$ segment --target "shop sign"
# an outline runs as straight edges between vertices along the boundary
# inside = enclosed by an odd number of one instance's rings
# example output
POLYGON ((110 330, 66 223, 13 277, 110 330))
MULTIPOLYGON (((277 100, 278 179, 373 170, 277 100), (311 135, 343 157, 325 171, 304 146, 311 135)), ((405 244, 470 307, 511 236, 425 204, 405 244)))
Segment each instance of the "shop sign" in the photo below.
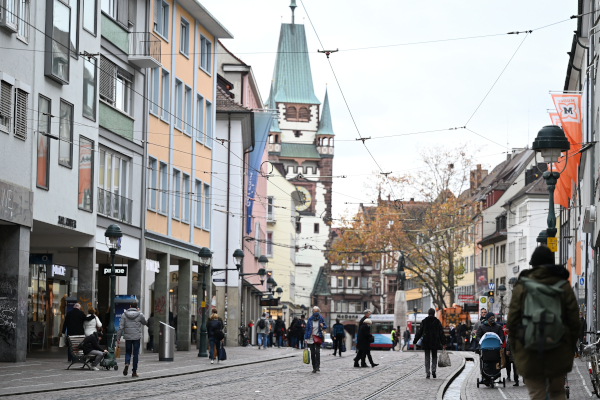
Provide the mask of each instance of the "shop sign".
POLYGON ((223 278, 213 278, 213 282, 225 282, 225 279, 223 278))
POLYGON ((260 306, 269 307, 274 307, 279 306, 279 299, 261 299, 260 302, 260 306))
MULTIPOLYGON (((127 276, 127 267, 125 266, 115 266, 115 275, 118 276, 127 276)), ((102 270, 102 275, 106 276, 107 275, 111 275, 112 268, 110 267, 103 267, 102 270)))
POLYGON ((76 220, 75 220, 61 216, 58 216, 58 225, 61 225, 69 228, 76 229, 76 220))
POLYGON ((339 318, 342 320, 355 320, 359 318, 359 315, 357 314, 337 314, 337 317, 335 318, 339 318))
POLYGON ((0 181, 0 219, 11 222, 31 227, 32 226, 33 204, 33 192, 21 186, 10 184, 6 182, 0 181))
POLYGON ((50 265, 52 264, 53 256, 52 254, 40 254, 30 253, 29 260, 29 264, 41 264, 50 265))
POLYGON ((474 295, 460 294, 459 293, 458 298, 459 300, 464 301, 473 301, 475 300, 475 296, 474 295))
POLYGON ((159 262, 155 260, 152 260, 146 259, 146 270, 151 272, 158 273, 160 272, 159 262))
POLYGON ((66 267, 58 265, 52 265, 52 276, 66 276, 66 267))
POLYGON ((519 272, 519 266, 517 265, 518 266, 514 266, 513 269, 513 273, 515 273, 515 274, 519 272))

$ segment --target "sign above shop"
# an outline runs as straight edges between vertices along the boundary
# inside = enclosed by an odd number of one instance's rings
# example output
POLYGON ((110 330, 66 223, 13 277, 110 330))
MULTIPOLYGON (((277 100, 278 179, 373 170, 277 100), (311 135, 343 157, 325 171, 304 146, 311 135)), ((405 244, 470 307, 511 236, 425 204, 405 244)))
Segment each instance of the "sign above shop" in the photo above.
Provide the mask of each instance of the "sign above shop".
POLYGON ((225 282, 225 279, 223 278, 213 278, 213 282, 225 282))
POLYGON ((33 219, 33 192, 23 187, 5 182, 0 181, 0 219, 11 222, 31 227, 33 219))
POLYGON ((459 300, 466 301, 473 301, 475 300, 475 296, 473 295, 463 294, 459 294, 458 297, 459 300))
POLYGON ((74 229, 76 229, 76 220, 70 219, 62 216, 58 216, 58 225, 60 225, 74 229))
MULTIPOLYGON (((115 266, 115 275, 118 276, 127 276, 127 267, 125 266, 115 266)), ((102 272, 101 270, 102 275, 111 275, 111 270, 113 269, 109 266, 110 267, 102 267, 102 272)))
POLYGON ((66 276, 66 267, 58 265, 52 265, 52 275, 55 276, 66 276))
POLYGON ((342 320, 355 320, 359 318, 359 315, 357 314, 338 314, 336 315, 332 314, 332 318, 339 318, 342 320))
POLYGON ((29 264, 45 264, 47 265, 52 264, 53 256, 52 254, 40 254, 30 253, 29 260, 29 264))
POLYGON ((261 299, 260 302, 260 306, 264 306, 267 307, 272 306, 270 307, 279 306, 279 299, 275 298, 273 299, 261 299))

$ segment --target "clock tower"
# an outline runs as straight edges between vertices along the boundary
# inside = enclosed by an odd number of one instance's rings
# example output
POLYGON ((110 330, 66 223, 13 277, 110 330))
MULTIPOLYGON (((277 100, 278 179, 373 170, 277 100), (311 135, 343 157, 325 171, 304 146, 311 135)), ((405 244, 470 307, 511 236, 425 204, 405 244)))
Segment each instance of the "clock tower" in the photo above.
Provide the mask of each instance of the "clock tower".
POLYGON ((297 201, 296 209, 300 216, 297 226, 297 235, 296 242, 299 248, 296 254, 296 268, 310 269, 310 288, 303 290, 296 285, 296 304, 310 305, 310 291, 320 268, 327 264, 325 248, 329 237, 332 213, 331 204, 332 174, 334 151, 334 134, 327 90, 321 103, 314 91, 304 24, 294 24, 293 13, 296 1, 292 1, 292 23, 281 23, 278 48, 268 102, 268 108, 277 111, 277 117, 273 122, 270 130, 268 148, 270 161, 281 164, 287 180, 295 186, 296 190, 292 195, 297 201))

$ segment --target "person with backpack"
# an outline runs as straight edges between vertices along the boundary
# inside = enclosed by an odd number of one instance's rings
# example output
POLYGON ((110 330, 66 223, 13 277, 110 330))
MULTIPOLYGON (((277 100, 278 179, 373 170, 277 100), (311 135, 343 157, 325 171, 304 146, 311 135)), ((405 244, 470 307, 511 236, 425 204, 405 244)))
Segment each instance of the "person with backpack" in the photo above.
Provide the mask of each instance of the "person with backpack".
POLYGON ((275 322, 275 333, 277 345, 278 348, 282 347, 283 343, 283 338, 285 331, 285 324, 281 317, 282 316, 278 316, 276 321, 275 322))
POLYGON ((273 319, 271 314, 269 314, 268 319, 269 328, 268 337, 268 345, 269 347, 273 347, 274 345, 273 337, 275 332, 275 322, 273 319))
POLYGON ((268 321, 265 317, 267 316, 264 312, 258 321, 257 321, 256 325, 257 329, 256 328, 257 334, 258 347, 259 351, 262 343, 264 349, 268 348, 267 347, 267 336, 270 330, 270 326, 268 321))
POLYGON ((207 324, 207 336, 209 340, 209 356, 212 365, 214 363, 214 359, 219 357, 215 355, 219 350, 221 341, 224 339, 223 324, 219 317, 216 309, 212 309, 212 313, 207 324))
POLYGON ((428 317, 424 318, 422 322, 419 330, 416 334, 414 340, 415 345, 421 337, 422 339, 421 348, 423 348, 425 353, 425 361, 426 379, 430 379, 430 359, 431 361, 431 373, 434 379, 436 377, 437 359, 437 351, 446 348, 445 341, 445 335, 441 323, 435 316, 435 309, 431 308, 428 311, 428 317))
POLYGON ((303 349, 305 348, 305 343, 304 339, 306 328, 306 324, 305 315, 303 314, 300 319, 296 322, 295 329, 298 342, 298 348, 303 349))
POLYGON ((336 317, 336 323, 333 325, 331 334, 333 341, 333 347, 334 351, 333 355, 336 356, 336 352, 339 351, 339 356, 342 357, 342 346, 345 339, 345 334, 344 325, 340 323, 340 319, 336 317))
POLYGON ((562 266, 555 264, 555 255, 545 246, 538 246, 533 253, 529 264, 533 267, 521 273, 514 287, 508 314, 508 324, 510 348, 516 367, 522 377, 532 400, 546 399, 546 391, 550 400, 565 399, 564 381, 566 374, 572 370, 575 346, 580 328, 577 300, 568 280, 570 272, 562 266))

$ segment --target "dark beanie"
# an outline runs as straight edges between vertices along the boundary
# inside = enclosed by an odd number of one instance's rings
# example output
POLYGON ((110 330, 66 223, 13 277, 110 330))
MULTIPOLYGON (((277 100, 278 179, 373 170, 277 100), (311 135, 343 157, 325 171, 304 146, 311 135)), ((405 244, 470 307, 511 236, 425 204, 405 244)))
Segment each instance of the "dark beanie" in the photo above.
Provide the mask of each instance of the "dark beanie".
POLYGON ((551 252, 549 248, 545 246, 538 246, 534 251, 531 257, 529 264, 533 266, 551 265, 555 265, 555 257, 553 252, 551 252))
POLYGON ((487 320, 492 317, 495 317, 495 314, 492 312, 488 312, 485 317, 486 321, 487 320))

